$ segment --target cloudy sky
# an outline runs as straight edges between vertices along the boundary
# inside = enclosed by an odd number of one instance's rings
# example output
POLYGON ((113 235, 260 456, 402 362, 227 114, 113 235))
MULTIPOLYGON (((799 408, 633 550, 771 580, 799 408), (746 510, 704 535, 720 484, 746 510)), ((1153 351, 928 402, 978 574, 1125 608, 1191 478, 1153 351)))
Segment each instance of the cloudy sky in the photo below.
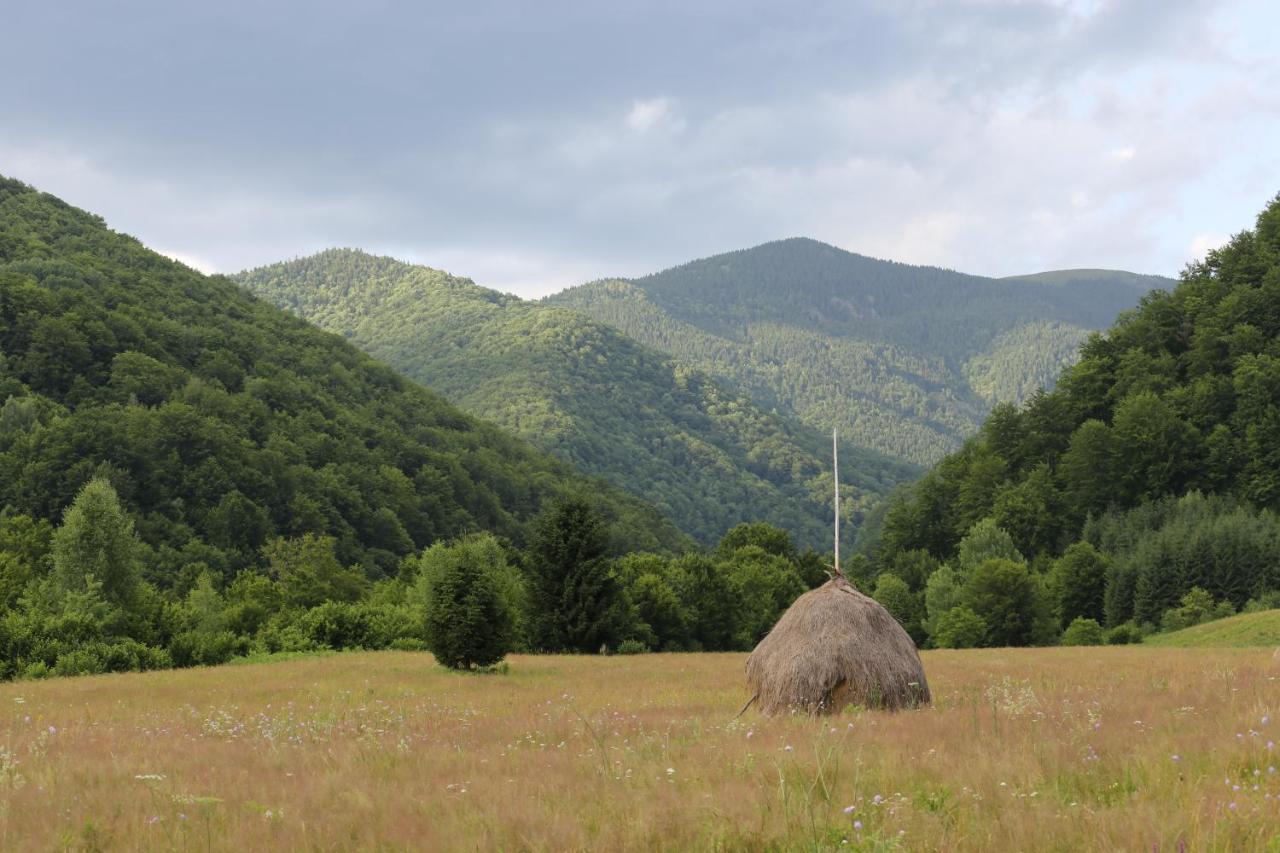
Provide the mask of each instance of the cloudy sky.
POLYGON ((1273 2, 1002 0, 763 2, 754 0, 433 2, 4 0, 5 49, 0 52, 0 170, 104 216, 111 225, 201 269, 229 272, 334 246, 354 246, 436 266, 504 290, 533 296, 606 275, 639 275, 697 257, 788 236, 811 236, 860 253, 993 275, 1089 265, 1175 275, 1188 259, 1244 227, 1280 187, 1280 5, 1273 2))

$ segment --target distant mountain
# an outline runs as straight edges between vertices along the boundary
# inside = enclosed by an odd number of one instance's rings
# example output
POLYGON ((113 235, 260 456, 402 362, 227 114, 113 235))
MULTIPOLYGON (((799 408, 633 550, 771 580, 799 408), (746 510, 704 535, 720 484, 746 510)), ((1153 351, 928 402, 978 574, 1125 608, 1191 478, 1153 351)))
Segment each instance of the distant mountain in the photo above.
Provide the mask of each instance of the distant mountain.
POLYGON ((929 464, 960 445, 998 401, 1023 402, 1041 386, 1050 387, 1062 368, 1072 362, 1090 331, 1106 327, 1150 289, 1169 287, 1171 280, 1122 272, 1074 270, 998 279, 862 257, 810 239, 791 239, 695 261, 640 279, 595 281, 547 298, 545 304, 575 308, 744 391, 763 407, 825 429, 836 425, 854 443, 915 464, 929 464))
MULTIPOLYGON (((714 542, 737 521, 766 520, 790 530, 802 545, 829 547, 830 504, 829 437, 788 417, 767 412, 708 376, 575 311, 500 294, 443 272, 350 250, 332 251, 243 273, 236 279, 254 292, 328 330, 339 333, 374 356, 440 392, 464 410, 501 425, 576 466, 649 501, 704 544, 714 542)), ((847 445, 842 463, 842 482, 851 538, 862 516, 897 484, 915 477, 917 468, 847 445)))
POLYGON ((590 490, 617 524, 617 548, 683 549, 690 541, 650 506, 586 477, 517 438, 467 415, 331 334, 316 329, 220 277, 206 277, 108 229, 101 219, 13 180, 0 178, 0 508, 56 523, 82 486, 97 473, 112 480, 146 546, 146 575, 162 587, 207 568, 225 574, 264 563, 259 548, 272 536, 331 535, 344 564, 362 563, 371 575, 394 572, 402 558, 439 539, 485 529, 519 543, 533 515, 557 496, 590 490))

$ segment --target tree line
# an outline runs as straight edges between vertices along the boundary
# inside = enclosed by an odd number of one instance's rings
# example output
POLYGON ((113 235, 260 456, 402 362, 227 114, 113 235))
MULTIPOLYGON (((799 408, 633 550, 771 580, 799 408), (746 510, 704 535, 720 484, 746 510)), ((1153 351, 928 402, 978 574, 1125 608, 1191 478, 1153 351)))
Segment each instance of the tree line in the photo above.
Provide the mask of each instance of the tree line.
POLYGON ((223 663, 235 656, 348 648, 430 650, 445 665, 463 668, 491 665, 513 650, 576 653, 750 649, 798 594, 825 578, 821 556, 796 550, 786 532, 763 523, 737 525, 712 550, 671 557, 650 552, 611 557, 609 525, 593 501, 574 496, 558 499, 536 518, 525 548, 485 531, 441 541, 404 558, 393 575, 375 578, 338 558, 335 539, 314 534, 269 539, 262 547, 263 569, 244 568, 228 579, 206 565, 193 565, 175 585, 161 589, 143 576, 144 544, 110 480, 97 476, 82 488, 58 525, 6 511, 0 519, 0 676, 29 678, 223 663))

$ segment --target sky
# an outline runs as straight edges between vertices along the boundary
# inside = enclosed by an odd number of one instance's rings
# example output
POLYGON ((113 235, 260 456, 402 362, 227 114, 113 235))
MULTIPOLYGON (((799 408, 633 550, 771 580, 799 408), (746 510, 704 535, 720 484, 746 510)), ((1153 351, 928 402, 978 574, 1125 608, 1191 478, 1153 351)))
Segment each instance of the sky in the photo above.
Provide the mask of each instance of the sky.
POLYGON ((5 49, 0 52, 0 171, 103 216, 111 226, 203 271, 229 273, 338 246, 356 247, 447 270, 529 298, 602 277, 642 275, 693 259, 791 236, 811 237, 866 255, 996 276, 1072 267, 1104 267, 1170 275, 1244 227, 1280 189, 1280 4, 1267 0, 999 0, 779 2, 748 0, 470 2, 165 0, 4 0, 5 49))

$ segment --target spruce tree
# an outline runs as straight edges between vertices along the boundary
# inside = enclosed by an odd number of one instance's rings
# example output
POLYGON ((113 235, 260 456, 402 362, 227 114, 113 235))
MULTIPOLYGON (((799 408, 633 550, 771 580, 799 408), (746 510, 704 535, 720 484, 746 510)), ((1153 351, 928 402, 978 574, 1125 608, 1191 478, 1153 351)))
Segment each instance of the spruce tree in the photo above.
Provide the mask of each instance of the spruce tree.
POLYGON ((541 514, 536 521, 527 556, 531 603, 531 641, 536 650, 593 653, 617 640, 622 604, 621 594, 608 564, 606 530, 599 512, 581 496, 560 499, 541 514))

